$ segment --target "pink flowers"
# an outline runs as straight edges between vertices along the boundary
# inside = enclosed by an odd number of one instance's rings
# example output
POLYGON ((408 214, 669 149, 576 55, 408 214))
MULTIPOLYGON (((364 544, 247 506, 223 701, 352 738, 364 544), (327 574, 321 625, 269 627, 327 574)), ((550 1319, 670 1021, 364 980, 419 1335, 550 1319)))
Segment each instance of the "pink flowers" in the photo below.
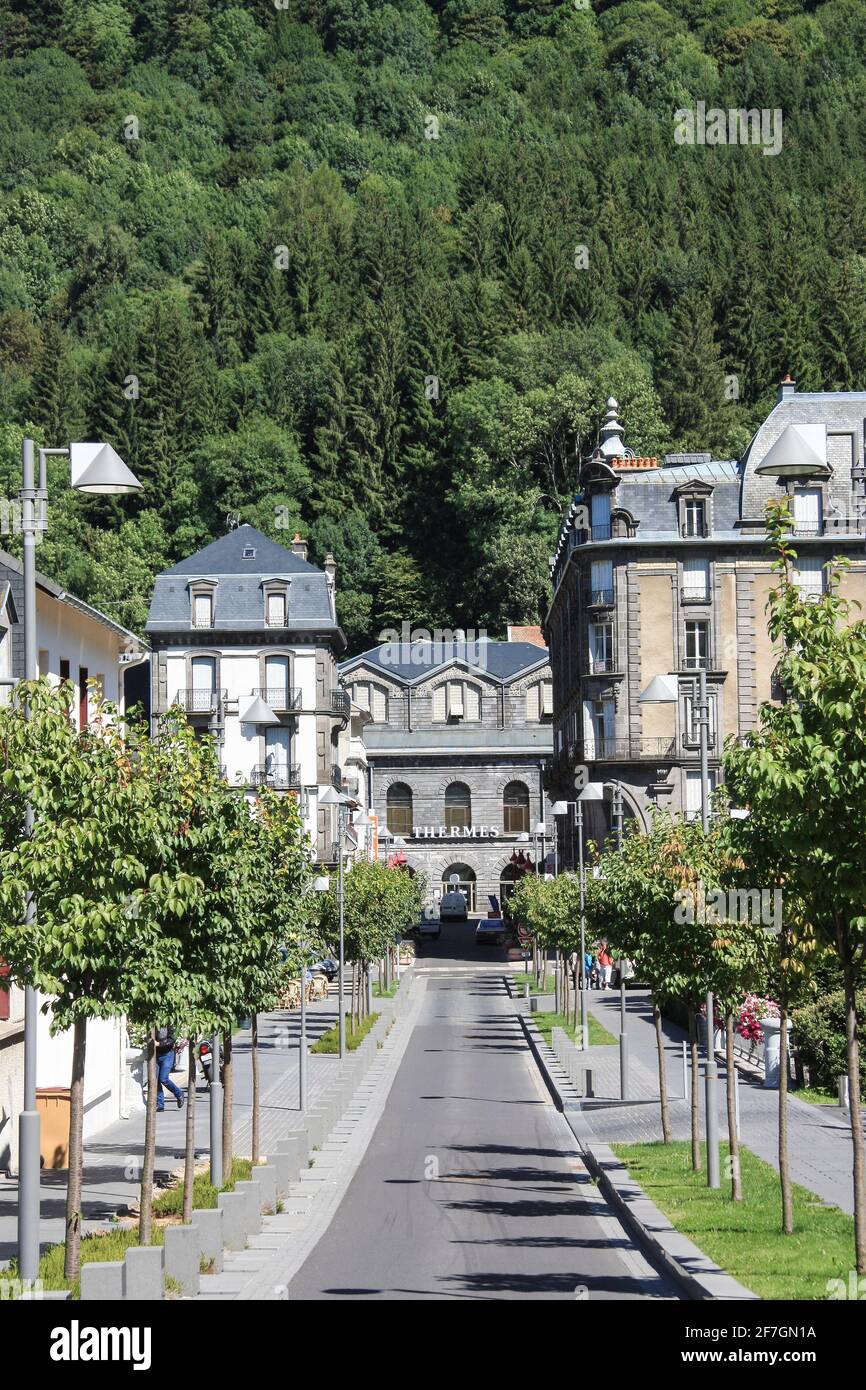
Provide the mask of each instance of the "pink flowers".
POLYGON ((739 1009, 738 1020, 736 1026, 737 1032, 750 1043, 754 1044, 763 1042, 764 1036, 760 1020, 770 1018, 777 1019, 780 1015, 779 1005, 768 997, 750 993, 745 998, 739 1009))

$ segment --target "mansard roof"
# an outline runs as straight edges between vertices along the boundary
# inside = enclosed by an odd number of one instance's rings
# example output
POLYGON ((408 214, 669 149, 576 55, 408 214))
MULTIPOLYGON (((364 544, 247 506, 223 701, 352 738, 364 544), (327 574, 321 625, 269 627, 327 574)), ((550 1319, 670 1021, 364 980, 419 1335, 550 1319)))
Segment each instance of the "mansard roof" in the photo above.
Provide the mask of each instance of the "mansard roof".
POLYGON ((433 674, 455 664, 464 666, 466 670, 491 679, 498 683, 507 684, 535 668, 543 668, 549 661, 548 649, 534 643, 490 640, 486 639, 475 641, 422 641, 383 643, 341 664, 340 671, 344 678, 361 666, 374 670, 378 668, 387 678, 409 685, 426 680, 433 674))

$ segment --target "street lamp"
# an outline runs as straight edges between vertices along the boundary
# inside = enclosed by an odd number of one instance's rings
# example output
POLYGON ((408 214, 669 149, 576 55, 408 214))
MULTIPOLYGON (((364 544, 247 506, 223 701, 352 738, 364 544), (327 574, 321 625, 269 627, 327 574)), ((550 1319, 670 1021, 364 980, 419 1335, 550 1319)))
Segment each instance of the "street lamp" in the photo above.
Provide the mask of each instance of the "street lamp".
MULTIPOLYGON (((38 679, 36 584, 35 550, 38 534, 47 529, 47 456, 64 454, 70 457, 70 481, 73 488, 84 493, 121 494, 139 491, 142 485, 108 443, 73 443, 67 448, 39 448, 38 481, 34 466, 34 440, 27 438, 22 443, 21 527, 23 539, 24 679, 29 681, 38 679)), ((34 1280, 38 1277, 40 1208, 40 1121, 36 1106, 36 1077, 38 1001, 35 986, 25 985, 24 1071, 23 1108, 19 1116, 18 1269, 21 1279, 34 1280)), ((35 922, 36 902, 32 892, 26 898, 26 924, 35 922)), ((31 806, 26 808, 26 834, 30 834, 34 820, 31 806)))
POLYGON ((338 868, 339 939, 338 980, 338 1026, 339 1054, 341 1061, 345 1055, 345 1017, 343 1009, 344 953, 344 879, 343 844, 348 806, 351 799, 331 785, 318 796, 319 806, 338 806, 338 832, 337 836, 338 868))
MULTIPOLYGON (((707 1183, 710 1188, 720 1188, 720 1172, 717 1098, 718 1073, 713 1043, 714 1031, 714 1002, 712 990, 706 992, 706 1067, 705 1071, 707 1166, 707 1183)), ((700 795, 702 828, 705 835, 709 829, 709 805, 710 797, 708 763, 709 735, 709 709, 705 668, 701 666, 697 678, 692 677, 691 684, 692 711, 696 712, 699 735, 700 759, 700 795)), ((679 682, 677 676, 655 676, 637 700, 645 704, 677 704, 679 697, 679 682)))

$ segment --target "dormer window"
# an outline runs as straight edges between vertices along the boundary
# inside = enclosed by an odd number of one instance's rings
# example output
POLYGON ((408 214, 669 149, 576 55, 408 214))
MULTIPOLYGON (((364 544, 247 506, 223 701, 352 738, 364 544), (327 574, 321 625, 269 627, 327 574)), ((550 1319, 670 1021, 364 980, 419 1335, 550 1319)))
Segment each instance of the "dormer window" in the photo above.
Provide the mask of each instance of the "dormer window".
POLYGON ((192 627, 197 628, 213 628, 213 593, 211 589, 205 590, 194 590, 191 595, 192 609, 192 627))
POLYGON ((268 627, 286 628, 287 624, 287 612, 288 586, 285 581, 273 581, 267 583, 264 587, 265 624, 268 627))
POLYGON ((245 546, 243 550, 242 557, 244 559, 254 559, 256 555, 256 549, 252 546, 245 546))
POLYGON ((688 497, 683 499, 682 510, 683 519, 682 526, 682 533, 684 537, 704 537, 708 534, 707 517, 707 504, 705 499, 701 498, 688 497))

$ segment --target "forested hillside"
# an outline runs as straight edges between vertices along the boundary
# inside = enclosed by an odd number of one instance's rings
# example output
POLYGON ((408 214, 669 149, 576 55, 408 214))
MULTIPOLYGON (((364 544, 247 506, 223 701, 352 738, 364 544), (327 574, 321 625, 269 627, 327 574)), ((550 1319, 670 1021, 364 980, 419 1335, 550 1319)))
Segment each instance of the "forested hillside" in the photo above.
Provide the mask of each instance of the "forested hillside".
POLYGON ((866 386, 866 7, 861 0, 676 0, 594 4, 509 0, 248 0, 0 0, 0 490, 15 495, 23 430, 51 445, 77 438, 108 438, 148 486, 137 499, 81 499, 58 487, 66 465, 57 460, 50 532, 40 548, 39 567, 134 628, 143 624, 152 573, 221 533, 231 510, 282 540, 297 526, 311 538, 313 559, 336 553, 341 617, 355 649, 392 620, 488 626, 537 617, 547 586, 546 559, 574 476, 575 452, 592 441, 608 393, 618 396, 630 443, 646 454, 689 445, 737 455, 788 369, 803 388, 866 386), (677 146, 673 112, 695 105, 783 109, 784 149, 677 146), (725 399, 729 374, 738 376, 740 400, 725 399))

